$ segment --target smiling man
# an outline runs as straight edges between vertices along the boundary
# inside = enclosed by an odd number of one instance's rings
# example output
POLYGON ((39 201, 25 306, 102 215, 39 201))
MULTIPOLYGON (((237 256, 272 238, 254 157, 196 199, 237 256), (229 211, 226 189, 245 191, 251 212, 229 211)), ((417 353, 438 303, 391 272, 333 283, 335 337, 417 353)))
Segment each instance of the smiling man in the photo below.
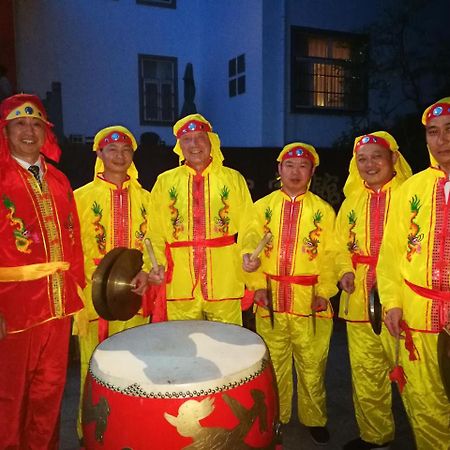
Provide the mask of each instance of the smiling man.
POLYGON ((177 141, 173 151, 180 157, 180 167, 165 172, 159 176, 151 193, 151 204, 150 233, 157 258, 161 265, 158 270, 151 270, 149 279, 151 283, 163 284, 157 310, 167 310, 168 320, 182 320, 203 319, 242 325, 241 301, 244 296, 244 271, 253 271, 259 266, 259 259, 250 260, 249 255, 258 245, 258 237, 256 233, 245 234, 243 230, 252 216, 252 202, 246 181, 240 173, 224 166, 219 137, 212 129, 211 125, 201 114, 192 114, 178 121, 173 128, 177 141))
POLYGON ((376 266, 385 224, 390 211, 389 207, 392 196, 405 179, 411 176, 411 169, 400 153, 397 142, 388 132, 379 131, 357 137, 354 142, 353 155, 349 168, 349 175, 344 188, 345 199, 341 207, 336 222, 337 268, 342 290, 339 317, 347 321, 347 333, 352 377, 353 399, 356 418, 361 435, 344 446, 344 450, 387 449, 394 436, 394 424, 391 404, 392 400, 391 385, 388 375, 394 364, 394 341, 385 327, 379 336, 375 334, 369 322, 368 310, 369 292, 377 285, 376 266))
MULTIPOLYGON (((76 317, 78 323, 83 317, 88 320, 88 324, 77 324, 80 329, 87 327, 87 332, 79 334, 81 368, 80 411, 81 410, 84 382, 88 368, 90 358, 96 346, 107 336, 132 327, 148 323, 149 319, 142 315, 142 311, 127 321, 108 321, 98 316, 92 302, 92 275, 103 257, 112 249, 118 247, 134 248, 143 252, 147 260, 147 252, 144 252, 144 241, 147 230, 150 193, 143 188, 137 180, 138 174, 132 159, 137 148, 137 143, 132 133, 125 127, 117 125, 102 129, 95 135, 93 149, 97 155, 94 180, 75 191, 75 198, 80 219, 86 278, 86 288, 84 292, 86 300, 86 309, 80 317, 76 317)), ((137 285, 135 292, 142 295, 147 288, 147 272, 141 271, 131 283, 137 285)), ((78 425, 78 435, 82 438, 82 430, 79 416, 78 425)))
POLYGON ((313 440, 320 445, 329 441, 329 433, 326 427, 327 419, 324 377, 332 328, 332 310, 328 299, 337 292, 332 258, 330 253, 334 226, 335 214, 331 206, 309 190, 311 180, 320 158, 312 145, 296 142, 285 146, 278 156, 278 169, 282 185, 280 189, 256 201, 257 229, 261 234, 268 232, 272 233, 272 238, 266 245, 261 257, 261 270, 250 276, 255 290, 256 328, 265 341, 269 349, 277 380, 280 405, 280 419, 283 424, 288 423, 291 417, 293 392, 293 360, 297 376, 298 416, 301 423, 307 426, 313 440), (268 300, 267 293, 273 298, 273 328, 267 306, 268 300))
POLYGON ((430 167, 414 175, 402 185, 391 207, 392 211, 388 221, 377 270, 380 298, 387 312, 385 322, 390 332, 397 337, 401 331, 406 338, 401 350, 402 363, 407 380, 403 396, 414 434, 418 450, 448 450, 450 441, 450 400, 446 395, 439 371, 437 345, 439 333, 450 332, 450 247, 449 243, 450 217, 450 96, 440 100, 426 109, 422 117, 430 158, 430 167))
POLYGON ((58 449, 60 407, 66 379, 71 316, 84 306, 78 292, 85 284, 78 217, 70 184, 64 175, 44 158, 59 161, 60 151, 41 102, 35 95, 19 94, 4 100, 0 106, 0 214, 2 218, 0 225, 0 341, 0 449, 58 449))

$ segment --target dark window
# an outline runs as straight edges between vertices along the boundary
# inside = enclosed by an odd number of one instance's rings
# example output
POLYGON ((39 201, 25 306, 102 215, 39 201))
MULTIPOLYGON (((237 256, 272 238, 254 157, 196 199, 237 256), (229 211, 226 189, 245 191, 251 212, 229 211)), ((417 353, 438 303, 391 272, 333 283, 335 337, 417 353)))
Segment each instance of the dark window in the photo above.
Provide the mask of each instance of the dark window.
POLYGON ((176 0, 136 0, 136 3, 141 4, 164 7, 171 8, 176 8, 176 0))
POLYGON ((153 124, 172 125, 178 116, 177 73, 177 58, 146 55, 139 55, 139 75, 140 97, 140 116, 141 124, 153 124))
POLYGON ((229 74, 229 96, 232 97, 239 95, 244 94, 246 89, 245 62, 245 53, 239 56, 230 60, 229 61, 228 70, 229 74))
POLYGON ((367 62, 368 42, 366 36, 343 33, 337 33, 292 27, 291 34, 291 112, 300 112, 306 109, 339 111, 350 112, 364 111, 367 106, 367 73, 366 66, 367 62))

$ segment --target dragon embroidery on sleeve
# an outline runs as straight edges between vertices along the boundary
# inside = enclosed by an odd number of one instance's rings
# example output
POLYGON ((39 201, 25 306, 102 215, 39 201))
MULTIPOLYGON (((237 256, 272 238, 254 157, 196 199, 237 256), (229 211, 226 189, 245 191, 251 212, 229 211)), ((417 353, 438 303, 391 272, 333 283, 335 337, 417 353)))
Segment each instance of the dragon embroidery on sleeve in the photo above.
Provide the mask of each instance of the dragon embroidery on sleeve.
MULTIPOLYGON (((271 228, 270 230, 269 224, 271 221, 273 212, 271 208, 267 207, 264 213, 264 215, 265 221, 263 226, 264 234, 271 233, 271 228)), ((266 244, 264 248, 264 253, 267 258, 269 258, 273 248, 273 235, 272 238, 266 244)))
POLYGON ((184 230, 183 221, 183 217, 179 215, 179 212, 175 205, 178 199, 178 194, 175 187, 173 185, 168 192, 170 201, 169 206, 171 221, 173 230, 172 235, 174 239, 178 239, 178 234, 184 230))
POLYGON ((96 243, 100 254, 105 255, 106 253, 106 230, 104 226, 103 226, 101 222, 103 215, 103 210, 99 204, 95 200, 91 209, 93 213, 95 218, 92 223, 94 227, 95 237, 96 243))
POLYGON ((411 261, 413 254, 416 253, 421 254, 421 246, 420 242, 424 239, 424 234, 420 232, 420 226, 414 221, 418 214, 421 207, 420 200, 416 194, 411 198, 410 202, 410 209, 411 213, 410 220, 410 224, 409 228, 410 232, 408 235, 407 252, 406 256, 408 261, 411 261))
POLYGON ((15 239, 16 248, 20 252, 29 254, 31 252, 30 245, 34 242, 22 219, 14 216, 16 211, 15 205, 13 201, 5 195, 3 195, 3 203, 9 211, 6 216, 10 223, 13 228, 13 235, 15 239))
POLYGON ((358 245, 358 241, 356 239, 356 233, 353 231, 356 225, 357 219, 356 214, 354 210, 351 210, 348 215, 349 231, 349 233, 347 245, 348 251, 352 254, 356 253, 359 249, 358 245))
POLYGON ((219 209, 218 214, 214 219, 215 225, 215 231, 224 234, 222 235, 227 235, 229 230, 230 218, 228 217, 229 205, 228 201, 230 192, 228 186, 224 186, 220 191, 221 200, 223 207, 219 209))
POLYGON ((315 227, 314 229, 310 231, 307 238, 305 236, 303 243, 304 244, 302 250, 309 255, 309 259, 310 261, 316 258, 318 254, 318 245, 320 242, 319 238, 322 230, 320 223, 323 217, 322 211, 318 210, 313 214, 313 223, 315 227))
POLYGON ((135 248, 141 250, 139 251, 143 251, 143 240, 146 234, 147 230, 147 212, 145 206, 141 204, 140 211, 143 221, 140 223, 139 228, 135 233, 135 248))

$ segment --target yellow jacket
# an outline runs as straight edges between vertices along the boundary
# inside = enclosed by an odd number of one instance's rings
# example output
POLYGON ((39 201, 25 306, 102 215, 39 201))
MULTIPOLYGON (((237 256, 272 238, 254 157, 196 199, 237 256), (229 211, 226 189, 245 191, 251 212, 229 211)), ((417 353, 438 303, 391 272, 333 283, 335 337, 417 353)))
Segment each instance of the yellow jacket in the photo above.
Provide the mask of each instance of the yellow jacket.
MULTIPOLYGON (((335 275, 331 253, 335 215, 334 211, 330 205, 312 192, 308 192, 297 197, 293 200, 281 190, 277 190, 259 200, 255 204, 259 232, 263 234, 270 231, 274 238, 266 245, 260 257, 262 261, 261 270, 252 277, 252 289, 266 288, 266 278, 264 274, 272 275, 271 284, 273 299, 274 311, 304 316, 311 315, 312 286, 276 280, 276 276, 299 276, 318 275, 318 281, 314 288, 316 295, 328 299, 337 292, 335 275)), ((327 317, 333 316, 330 305, 327 311, 317 314, 327 317)))
POLYGON ((166 252, 166 245, 182 245, 170 248, 170 255, 173 260, 173 270, 166 288, 167 300, 192 300, 195 287, 199 283, 205 300, 239 299, 243 297, 244 287, 242 264, 242 253, 252 253, 258 242, 258 233, 244 233, 244 227, 251 218, 253 213, 251 197, 245 180, 239 172, 218 164, 210 164, 200 176, 186 164, 159 175, 151 194, 151 211, 155 211, 149 222, 150 235, 158 262, 166 266, 171 271, 166 252), (237 244, 234 238, 238 234, 237 244))
POLYGON ((386 310, 395 307, 403 308, 403 316, 409 327, 416 330, 438 332, 441 328, 439 318, 443 310, 439 301, 417 294, 406 284, 405 280, 421 288, 450 292, 450 247, 448 243, 448 236, 450 228, 450 203, 446 204, 444 195, 445 173, 437 168, 431 167, 413 176, 402 185, 394 196, 381 250, 377 269, 380 298, 386 310))
POLYGON ((77 189, 74 193, 81 226, 81 237, 84 256, 87 285, 84 291, 90 321, 98 317, 92 303, 92 276, 97 266, 106 253, 112 249, 120 246, 142 250, 144 257, 144 268, 148 269, 148 256, 144 249, 144 238, 146 237, 149 207, 149 192, 142 188, 136 179, 132 178, 124 182, 121 189, 97 175, 93 181, 77 189))
POLYGON ((355 273, 355 290, 348 300, 348 315, 344 311, 348 293, 342 292, 339 311, 339 317, 352 322, 368 322, 368 297, 371 289, 376 282, 376 276, 375 269, 382 237, 387 218, 389 213, 393 191, 397 190, 401 184, 395 176, 377 193, 368 188, 357 189, 355 194, 348 196, 342 204, 337 216, 335 231, 336 257, 336 268, 339 281, 345 273, 351 272, 355 273), (359 256, 370 257, 363 261, 359 256))

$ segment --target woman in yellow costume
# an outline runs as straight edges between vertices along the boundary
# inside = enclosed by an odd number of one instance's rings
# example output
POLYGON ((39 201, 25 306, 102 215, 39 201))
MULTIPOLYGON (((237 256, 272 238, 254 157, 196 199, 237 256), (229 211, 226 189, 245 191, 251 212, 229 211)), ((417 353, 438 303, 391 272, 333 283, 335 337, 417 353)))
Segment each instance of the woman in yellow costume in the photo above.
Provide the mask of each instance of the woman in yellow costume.
MULTIPOLYGON (((112 249, 118 247, 134 248, 143 251, 147 228, 149 209, 149 192, 142 188, 137 179, 138 174, 133 162, 133 155, 137 147, 136 140, 129 130, 121 126, 111 126, 99 131, 94 138, 93 150, 97 153, 94 180, 74 192, 81 225, 81 235, 84 257, 87 286, 84 291, 86 302, 86 308, 77 318, 76 324, 78 329, 80 349, 81 369, 81 388, 80 407, 82 403, 84 383, 90 358, 96 346, 108 336, 128 328, 148 323, 149 319, 143 316, 141 311, 128 321, 108 321, 98 316, 92 302, 92 275, 103 257, 112 249)), ((136 293, 143 294, 147 285, 147 272, 141 272, 135 280, 137 285, 136 293)), ((80 438, 82 434, 80 423, 78 421, 78 431, 80 438)))
POLYGON ((392 391, 389 373, 394 364, 394 340, 384 326, 380 335, 375 334, 369 322, 368 308, 370 291, 376 287, 377 282, 375 270, 386 221, 390 212, 391 201, 393 194, 406 179, 411 176, 411 169, 399 151, 397 143, 388 132, 378 131, 355 138, 352 158, 349 167, 349 175, 344 188, 345 199, 337 216, 335 233, 337 258, 336 263, 342 291, 339 316, 347 322, 347 333, 352 376, 353 398, 356 418, 361 436, 349 442, 342 448, 346 450, 387 449, 394 436, 394 423, 392 411, 392 391))
POLYGON ((211 124, 200 114, 192 114, 178 121, 173 130, 177 140, 174 150, 184 164, 159 176, 151 193, 151 210, 159 212, 150 218, 150 235, 160 267, 150 272, 150 283, 162 284, 162 292, 157 301, 156 310, 167 310, 168 320, 182 320, 203 319, 238 324, 242 324, 241 301, 244 296, 244 271, 256 270, 260 260, 251 261, 249 255, 258 244, 258 233, 244 233, 244 228, 253 215, 253 205, 246 181, 240 173, 224 166, 219 137, 212 130, 211 124))
POLYGON ((333 235, 335 213, 329 204, 308 190, 311 178, 319 162, 319 157, 313 146, 297 142, 285 146, 277 159, 282 188, 255 202, 258 233, 272 233, 272 238, 266 245, 261 256, 261 271, 249 275, 250 285, 255 291, 256 329, 268 345, 276 375, 280 402, 280 419, 283 424, 289 423, 292 408, 293 386, 292 360, 297 374, 298 412, 300 422, 307 426, 313 440, 320 445, 329 441, 329 433, 326 427, 327 419, 324 377, 332 328, 332 310, 328 299, 337 292, 335 275, 330 251, 333 235), (273 311, 273 329, 267 306, 267 292, 272 297, 273 311))
POLYGON ((405 344, 401 349, 402 363, 407 380, 403 395, 418 450, 450 450, 450 401, 445 392, 438 365, 437 342, 439 333, 449 329, 450 295, 450 197, 450 96, 428 107, 423 114, 422 121, 426 130, 426 139, 430 155, 430 167, 414 175, 402 185, 392 205, 377 269, 378 283, 381 300, 386 311, 385 323, 394 337, 402 333, 405 344))

